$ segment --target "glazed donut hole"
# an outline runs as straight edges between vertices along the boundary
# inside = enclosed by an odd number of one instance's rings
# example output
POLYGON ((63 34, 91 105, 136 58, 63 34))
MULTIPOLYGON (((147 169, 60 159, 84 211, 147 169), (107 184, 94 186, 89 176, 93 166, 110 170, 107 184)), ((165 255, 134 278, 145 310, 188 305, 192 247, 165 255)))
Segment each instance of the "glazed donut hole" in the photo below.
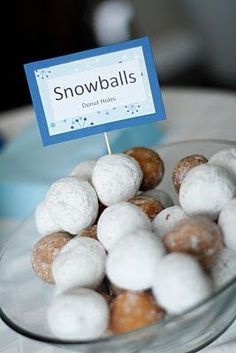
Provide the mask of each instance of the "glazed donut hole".
POLYGON ((35 273, 38 277, 45 281, 51 283, 55 283, 54 278, 52 272, 52 265, 54 260, 61 250, 73 237, 67 233, 58 232, 56 233, 52 233, 45 236, 38 241, 34 246, 32 250, 32 266, 35 273))
POLYGON ((163 239, 163 241, 168 252, 176 252, 187 253, 194 256, 201 264, 204 268, 208 268, 212 266, 216 260, 221 250, 223 245, 222 240, 222 235, 219 226, 210 220, 204 217, 189 217, 184 219, 176 224, 173 229, 166 233, 163 239))
POLYGON ((147 196, 141 195, 139 195, 129 200, 129 202, 135 205, 141 209, 149 218, 152 221, 164 208, 164 207, 161 203, 161 202, 153 198, 147 196))
POLYGON ((153 199, 154 199, 162 204, 165 209, 174 205, 174 202, 170 195, 165 191, 156 187, 156 188, 143 192, 140 193, 139 196, 145 196, 150 197, 153 199))
POLYGON ((126 291, 128 290, 122 292, 116 297, 112 300, 111 304, 110 313, 110 321, 109 328, 111 332, 116 333, 123 333, 138 329, 158 321, 164 317, 165 313, 163 309, 157 304, 152 294, 145 292, 126 291))
POLYGON ((62 339, 94 339, 110 335, 121 334, 145 327, 161 320, 167 316, 180 315, 210 296, 234 277, 236 269, 236 238, 235 234, 236 220, 236 179, 234 175, 235 149, 219 152, 208 159, 199 153, 185 156, 172 166, 170 176, 166 173, 165 178, 169 177, 177 194, 177 202, 173 203, 172 194, 158 187, 164 177, 164 161, 156 151, 145 147, 135 147, 121 153, 102 156, 96 161, 85 161, 78 164, 68 176, 59 179, 52 183, 44 200, 40 203, 35 212, 36 227, 40 236, 31 253, 33 270, 38 278, 53 285, 57 294, 53 299, 48 310, 48 324, 55 336, 62 339))
POLYGON ((194 167, 208 162, 207 158, 205 156, 198 154, 194 154, 185 157, 176 163, 176 164, 172 172, 172 179, 176 192, 179 193, 179 190, 183 180, 189 171, 194 167))
POLYGON ((123 152, 134 158, 138 162, 143 173, 143 179, 140 188, 140 190, 144 191, 155 188, 161 181, 164 175, 164 163, 161 158, 157 152, 149 148, 143 147, 136 147, 123 152))

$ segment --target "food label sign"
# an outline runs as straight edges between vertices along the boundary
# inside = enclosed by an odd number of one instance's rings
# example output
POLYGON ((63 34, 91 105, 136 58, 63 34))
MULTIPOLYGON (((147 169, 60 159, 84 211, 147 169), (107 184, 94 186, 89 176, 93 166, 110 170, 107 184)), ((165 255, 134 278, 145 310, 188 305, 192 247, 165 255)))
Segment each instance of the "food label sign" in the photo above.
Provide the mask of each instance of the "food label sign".
POLYGON ((34 107, 44 146, 76 138, 150 122, 165 119, 165 113, 150 44, 148 37, 129 41, 73 54, 31 63, 24 65, 34 107))

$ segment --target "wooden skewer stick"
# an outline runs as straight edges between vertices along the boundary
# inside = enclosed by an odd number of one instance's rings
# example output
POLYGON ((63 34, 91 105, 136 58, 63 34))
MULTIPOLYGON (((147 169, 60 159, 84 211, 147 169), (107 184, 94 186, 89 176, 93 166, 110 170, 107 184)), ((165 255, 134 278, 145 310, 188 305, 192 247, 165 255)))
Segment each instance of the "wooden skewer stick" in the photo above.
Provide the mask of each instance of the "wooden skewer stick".
POLYGON ((111 153, 112 155, 110 143, 109 142, 108 135, 105 131, 104 134, 104 136, 107 148, 109 156, 111 153))

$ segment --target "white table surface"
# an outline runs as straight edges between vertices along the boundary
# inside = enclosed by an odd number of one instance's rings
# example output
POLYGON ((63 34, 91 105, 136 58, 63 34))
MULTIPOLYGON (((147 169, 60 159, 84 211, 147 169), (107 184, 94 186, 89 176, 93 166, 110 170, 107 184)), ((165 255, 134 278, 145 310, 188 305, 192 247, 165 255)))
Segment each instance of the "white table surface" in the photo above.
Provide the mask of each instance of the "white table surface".
MULTIPOLYGON (((195 138, 214 138, 230 140, 236 140, 236 94, 231 92, 190 89, 167 88, 162 90, 167 116, 167 120, 159 123, 159 127, 163 130, 164 136, 163 143, 195 138)), ((38 342, 30 340, 14 332, 10 329, 0 320, 0 353, 59 353, 70 352, 58 348, 38 342)), ((31 105, 1 114, 0 119, 0 130, 7 139, 10 140, 34 119, 34 113, 31 105)), ((236 322, 216 341, 210 346, 202 351, 205 353, 236 353, 236 322)), ((1 240, 2 245, 18 225, 19 221, 14 219, 0 219, 0 233, 6 235, 1 240)))

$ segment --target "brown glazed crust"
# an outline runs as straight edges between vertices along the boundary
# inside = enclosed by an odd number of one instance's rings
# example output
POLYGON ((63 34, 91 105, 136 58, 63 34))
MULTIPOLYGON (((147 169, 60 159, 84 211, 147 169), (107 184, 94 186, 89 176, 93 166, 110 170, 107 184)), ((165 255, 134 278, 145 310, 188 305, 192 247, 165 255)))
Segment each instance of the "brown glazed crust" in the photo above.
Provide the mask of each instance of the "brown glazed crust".
POLYGON ((45 281, 49 283, 54 283, 54 280, 52 272, 52 264, 54 260, 62 248, 72 239, 72 235, 68 233, 60 232, 56 232, 45 236, 38 241, 34 246, 32 252, 32 266, 34 271, 38 277, 45 281))
POLYGON ((161 181, 164 175, 164 164, 158 153, 151 149, 144 147, 136 147, 123 152, 127 154, 134 158, 139 164, 142 170, 143 174, 143 180, 141 185, 140 190, 144 191, 155 188, 161 181))
POLYGON ((96 240, 98 240, 97 235, 97 225, 93 225, 91 226, 90 226, 82 230, 78 233, 79 236, 83 236, 92 238, 96 240))
POLYGON ((164 208, 162 204, 158 201, 150 197, 146 196, 137 196, 133 198, 128 201, 130 202, 143 210, 144 213, 148 216, 151 221, 155 218, 157 214, 161 212, 164 208))
POLYGON ((222 235, 219 227, 215 223, 208 219, 204 217, 196 217, 194 218, 188 218, 181 221, 168 233, 164 237, 164 244, 169 252, 183 252, 195 256, 204 268, 209 268, 215 261, 223 245, 222 239, 222 235))
POLYGON ((194 154, 185 157, 176 163, 176 164, 172 172, 172 178, 175 189, 178 194, 179 190, 183 180, 188 172, 194 167, 208 162, 208 160, 205 156, 198 154, 194 154))
POLYGON ((112 301, 110 309, 110 323, 109 328, 112 332, 117 333, 122 333, 131 331, 145 326, 161 319, 162 319, 165 313, 163 309, 156 303, 153 297, 150 293, 145 292, 141 292, 123 291, 112 301))

